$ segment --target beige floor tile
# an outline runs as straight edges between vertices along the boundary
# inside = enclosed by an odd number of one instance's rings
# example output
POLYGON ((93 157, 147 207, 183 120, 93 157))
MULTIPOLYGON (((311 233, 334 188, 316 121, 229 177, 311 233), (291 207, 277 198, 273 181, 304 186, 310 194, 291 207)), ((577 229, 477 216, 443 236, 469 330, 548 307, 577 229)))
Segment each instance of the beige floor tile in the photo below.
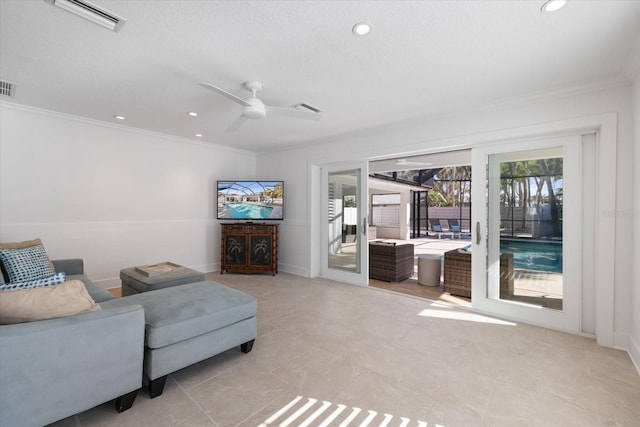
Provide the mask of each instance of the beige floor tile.
POLYGON ((220 374, 212 379, 192 388, 189 392, 189 396, 218 424, 222 426, 231 426, 236 425, 260 410, 280 395, 293 388, 278 377, 257 367, 251 363, 243 363, 220 374))
POLYGON ((289 426, 336 427, 349 419, 352 426, 400 426, 406 419, 409 426, 470 426, 619 426, 640 427, 640 377, 625 352, 598 346, 592 339, 484 316, 450 305, 386 291, 343 284, 323 279, 308 279, 284 273, 275 276, 208 273, 207 278, 247 292, 258 299, 258 336, 252 351, 246 354, 234 349, 170 375, 163 395, 151 401, 143 388, 132 409, 121 414, 114 412, 113 401, 56 423, 54 427, 119 426, 150 426, 257 427, 297 398, 295 403, 267 426, 274 426, 299 413, 289 426), (322 424, 334 414, 336 419, 328 426, 322 424))
MULTIPOLYGON (((483 417, 477 412, 465 406, 460 406, 458 402, 451 402, 443 398, 439 398, 434 404, 425 419, 429 426, 464 427, 468 427, 483 426, 483 417)), ((513 427, 514 423, 509 425, 513 427)))
POLYGON ((113 401, 78 415, 82 426, 111 427, 175 426, 201 412, 200 408, 184 393, 170 376, 166 383, 164 393, 155 399, 149 399, 146 387, 140 391, 132 408, 119 414, 115 411, 113 401))
POLYGON ((580 407, 557 396, 548 393, 530 392, 520 388, 498 382, 491 397, 486 414, 488 420, 494 417, 505 419, 512 418, 515 426, 518 419, 526 419, 536 426, 596 426, 600 424, 597 413, 580 407))
POLYGON ((180 423, 175 426, 177 427, 218 427, 218 425, 213 422, 204 412, 199 412, 194 415, 188 418, 180 423))
POLYGON ((335 403, 339 403, 362 409, 366 413, 372 410, 379 414, 389 414, 398 419, 402 417, 408 418, 414 423, 424 420, 428 412, 434 404, 434 400, 425 393, 417 393, 388 378, 374 372, 368 371, 358 376, 346 387, 338 392, 334 399, 335 403))
POLYGON ((347 386, 356 378, 364 372, 364 368, 350 359, 346 359, 319 349, 288 362, 271 372, 286 383, 293 386, 306 396, 328 400, 332 399, 339 391, 347 386))

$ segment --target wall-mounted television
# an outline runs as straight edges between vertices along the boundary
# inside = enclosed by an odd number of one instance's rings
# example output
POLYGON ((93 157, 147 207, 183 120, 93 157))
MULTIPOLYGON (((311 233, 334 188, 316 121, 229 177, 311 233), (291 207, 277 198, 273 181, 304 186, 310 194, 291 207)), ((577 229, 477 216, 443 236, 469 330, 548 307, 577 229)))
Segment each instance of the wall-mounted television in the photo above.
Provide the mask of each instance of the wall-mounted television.
POLYGON ((282 220, 284 204, 284 181, 248 180, 232 180, 228 181, 217 181, 217 219, 222 220, 254 221, 273 220, 282 220))

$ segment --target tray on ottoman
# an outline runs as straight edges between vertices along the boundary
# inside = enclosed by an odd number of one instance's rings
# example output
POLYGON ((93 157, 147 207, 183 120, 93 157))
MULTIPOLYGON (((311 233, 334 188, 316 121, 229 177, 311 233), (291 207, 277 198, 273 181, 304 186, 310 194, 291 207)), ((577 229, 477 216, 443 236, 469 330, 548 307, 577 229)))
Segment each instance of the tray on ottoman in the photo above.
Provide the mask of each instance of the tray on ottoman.
POLYGON ((171 272, 182 271, 185 267, 171 262, 163 262, 161 263, 144 266, 139 266, 135 267, 136 271, 146 276, 156 276, 161 274, 165 274, 171 272))

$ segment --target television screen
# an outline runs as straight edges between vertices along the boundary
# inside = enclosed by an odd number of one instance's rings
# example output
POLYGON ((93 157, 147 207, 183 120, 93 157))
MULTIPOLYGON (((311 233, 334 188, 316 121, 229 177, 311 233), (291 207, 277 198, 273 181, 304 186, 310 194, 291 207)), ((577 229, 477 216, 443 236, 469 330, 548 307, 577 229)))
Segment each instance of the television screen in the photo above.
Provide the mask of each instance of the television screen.
POLYGON ((283 200, 284 181, 217 181, 217 219, 242 220, 283 220, 283 200))

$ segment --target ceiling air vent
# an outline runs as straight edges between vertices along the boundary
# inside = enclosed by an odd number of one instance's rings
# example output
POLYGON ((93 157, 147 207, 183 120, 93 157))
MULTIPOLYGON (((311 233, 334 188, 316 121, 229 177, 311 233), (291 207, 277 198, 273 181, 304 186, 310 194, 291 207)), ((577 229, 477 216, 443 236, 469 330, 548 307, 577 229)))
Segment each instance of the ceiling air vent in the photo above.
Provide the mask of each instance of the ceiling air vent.
POLYGON ((108 29, 115 32, 119 31, 126 21, 125 19, 105 10, 102 8, 84 0, 44 0, 44 1, 81 17, 108 29))
POLYGON ((318 113, 322 112, 322 110, 309 104, 305 103, 301 103, 296 105, 293 107, 299 110, 316 113, 318 113))
POLYGON ((16 85, 13 83, 2 81, 0 81, 0 94, 1 96, 14 97, 15 95, 15 89, 16 85))

